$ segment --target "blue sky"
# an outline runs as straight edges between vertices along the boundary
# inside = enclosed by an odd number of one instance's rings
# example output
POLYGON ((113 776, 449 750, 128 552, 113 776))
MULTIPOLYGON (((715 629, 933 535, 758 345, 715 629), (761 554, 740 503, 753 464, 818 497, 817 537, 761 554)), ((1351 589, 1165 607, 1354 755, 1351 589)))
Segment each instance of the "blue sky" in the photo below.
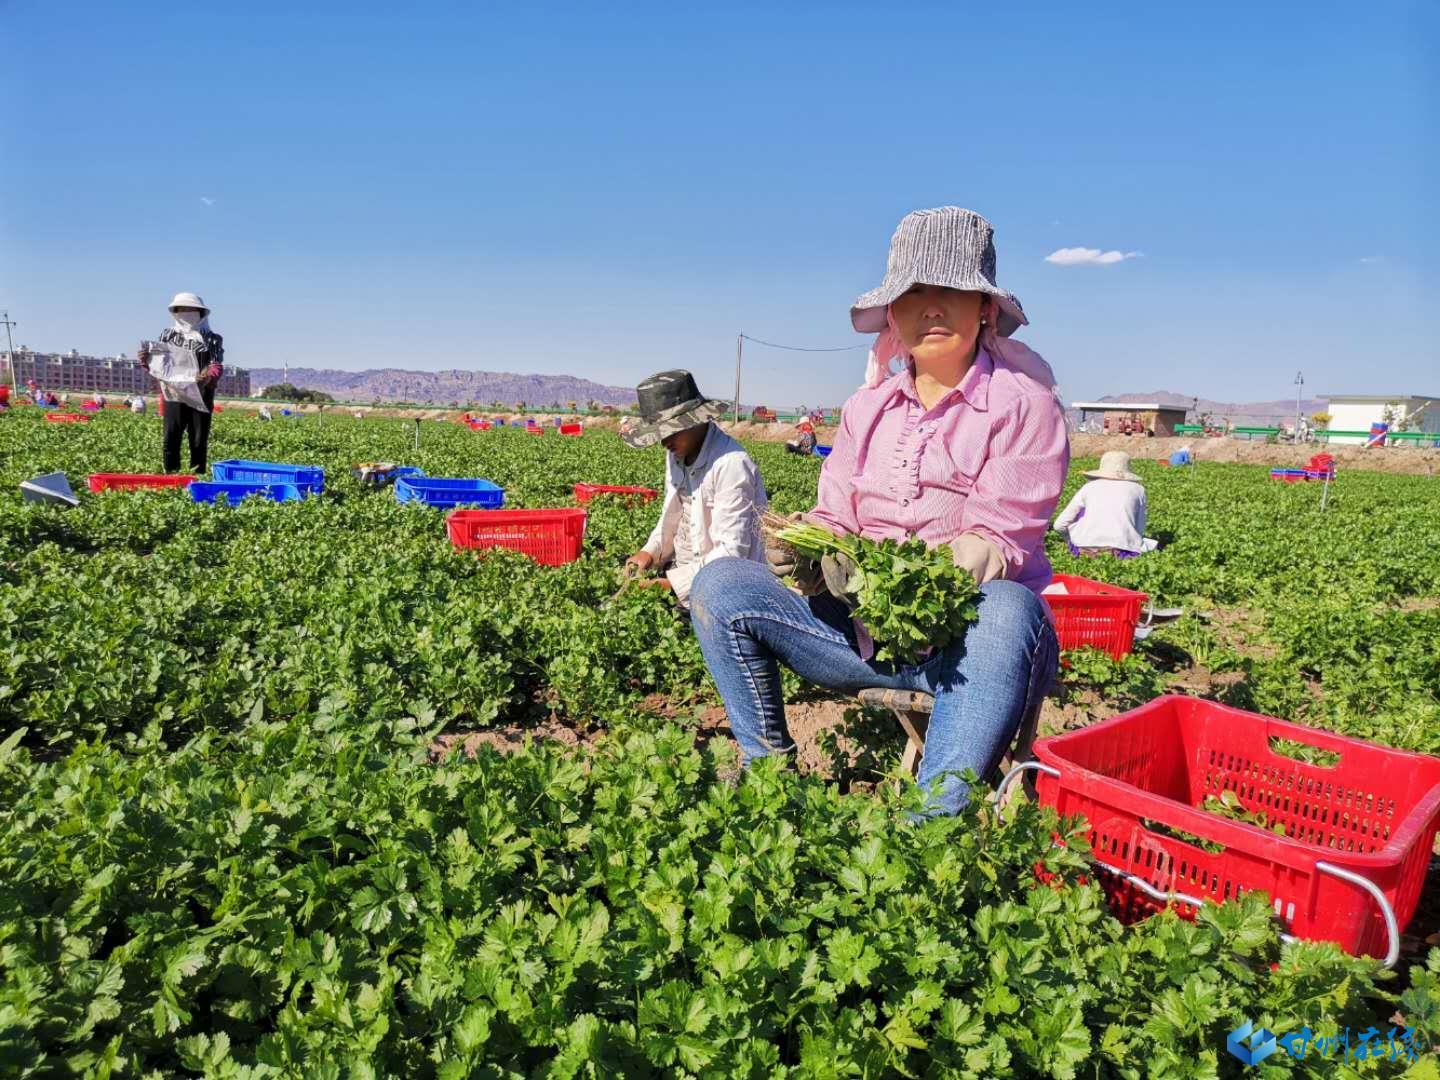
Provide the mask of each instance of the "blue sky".
MULTIPOLYGON (((17 345, 111 353, 159 331, 174 290, 204 294, 233 364, 484 369, 568 373, 626 385, 661 367, 689 366, 712 396, 730 394, 736 333, 813 347, 857 344, 847 306, 882 277, 889 234, 906 210, 952 203, 972 207, 996 224, 1000 281, 1021 297, 1033 322, 1021 335, 1050 359, 1069 398, 1162 388, 1226 400, 1286 398, 1297 367, 1313 391, 1440 393, 1440 150, 1440 24, 1430 3, 775 5, 346 5, 66 4, 0 0, 0 162, 0 303, 18 322, 17 345), (1140 254, 1105 265, 1056 265, 1046 257, 1065 247, 1140 254)), ((744 399, 782 405, 842 401, 859 379, 864 353, 798 354, 747 347, 744 399)))

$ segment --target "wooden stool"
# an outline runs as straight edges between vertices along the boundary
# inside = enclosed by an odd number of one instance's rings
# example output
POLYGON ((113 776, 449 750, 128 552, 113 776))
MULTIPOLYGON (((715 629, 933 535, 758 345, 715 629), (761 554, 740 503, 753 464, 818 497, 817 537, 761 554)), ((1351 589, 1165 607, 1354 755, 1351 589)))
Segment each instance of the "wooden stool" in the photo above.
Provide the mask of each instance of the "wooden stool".
MULTIPOLYGON (((863 707, 891 710, 906 734, 907 744, 902 757, 902 769, 912 778, 916 777, 924 750, 925 738, 934 704, 934 697, 930 693, 873 688, 862 690, 857 697, 863 707)), ((1013 745, 1002 758, 1000 764, 1002 771, 1017 763, 1029 760, 1031 746, 1035 737, 1039 714, 1043 699, 1043 695, 1022 719, 1013 745)))

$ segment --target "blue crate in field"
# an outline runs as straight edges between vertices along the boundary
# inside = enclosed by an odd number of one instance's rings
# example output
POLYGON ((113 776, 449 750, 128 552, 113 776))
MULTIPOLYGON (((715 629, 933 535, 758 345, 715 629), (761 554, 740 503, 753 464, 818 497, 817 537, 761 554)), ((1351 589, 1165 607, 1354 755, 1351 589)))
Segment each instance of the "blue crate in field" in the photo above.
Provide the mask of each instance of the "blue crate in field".
POLYGON ((828 445, 816 445, 813 452, 818 456, 824 458, 829 456, 832 451, 833 447, 828 445))
POLYGON ((256 483, 204 481, 196 480, 188 486, 192 501, 199 503, 216 503, 222 496, 228 504, 235 505, 248 497, 257 497, 275 502, 300 501, 307 494, 294 484, 284 483, 260 484, 256 483))
POLYGON ((324 468, 239 459, 228 459, 212 465, 212 476, 216 481, 261 484, 284 483, 304 489, 304 494, 319 493, 324 490, 324 468))
POLYGON ((446 508, 469 506, 485 509, 498 509, 504 505, 504 489, 488 480, 468 478, 436 478, 412 476, 399 478, 394 485, 397 502, 417 501, 433 507, 446 508))

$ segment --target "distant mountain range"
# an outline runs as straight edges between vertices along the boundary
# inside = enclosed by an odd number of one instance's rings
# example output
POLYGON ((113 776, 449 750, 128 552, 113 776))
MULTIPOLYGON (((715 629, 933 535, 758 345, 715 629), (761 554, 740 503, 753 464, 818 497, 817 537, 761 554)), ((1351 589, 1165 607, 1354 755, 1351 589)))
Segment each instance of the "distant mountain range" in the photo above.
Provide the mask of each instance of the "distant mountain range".
MULTIPOLYGON (((1209 412, 1215 420, 1231 420, 1238 426, 1272 426, 1280 420, 1294 421, 1296 406, 1295 399, 1246 403, 1227 403, 1166 391, 1155 391, 1146 393, 1130 393, 1105 396, 1094 400, 1101 402, 1128 403, 1153 403, 1186 409, 1192 419, 1209 412)), ((1302 415, 1308 419, 1312 414, 1324 410, 1328 403, 1326 399, 1302 398, 1300 404, 1302 415)))
POLYGON ((290 367, 288 373, 278 367, 249 368, 252 391, 286 380, 298 387, 323 391, 341 400, 389 402, 400 401, 446 405, 478 403, 484 407, 497 400, 507 409, 522 401, 531 409, 556 404, 563 407, 573 400, 583 407, 591 401, 606 405, 624 406, 636 402, 635 389, 603 385, 586 379, 562 375, 536 375, 462 370, 418 371, 391 368, 360 371, 290 367))
MULTIPOLYGON (((606 405, 625 406, 636 402, 633 388, 610 386, 567 375, 540 375, 462 370, 420 371, 391 368, 354 371, 292 367, 288 371, 289 382, 299 387, 323 391, 341 400, 389 402, 402 401, 443 405, 476 403, 484 407, 497 400, 507 409, 523 401, 529 408, 576 402, 582 407, 591 401, 606 405)), ((1295 417, 1294 399, 1246 403, 1222 402, 1161 390, 1151 392, 1108 395, 1095 400, 1119 403, 1155 402, 1188 410, 1191 419, 1208 412, 1217 420, 1229 420, 1240 426, 1266 426, 1295 417)), ((253 390, 282 382, 285 376, 281 368, 249 368, 253 390)), ((1305 398, 1300 407, 1306 417, 1325 408, 1325 399, 1305 398)))

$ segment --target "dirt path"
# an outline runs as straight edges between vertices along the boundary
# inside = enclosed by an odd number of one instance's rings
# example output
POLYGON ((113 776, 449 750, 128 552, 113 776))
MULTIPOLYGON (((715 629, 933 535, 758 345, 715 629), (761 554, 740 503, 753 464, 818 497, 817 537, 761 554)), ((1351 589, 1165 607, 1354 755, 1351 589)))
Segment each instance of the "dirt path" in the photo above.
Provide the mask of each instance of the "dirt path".
POLYGON ((1361 470, 1399 474, 1440 476, 1440 449, 1396 446, 1373 449, 1352 445, 1330 447, 1320 444, 1273 444, 1241 438, 1153 438, 1075 434, 1071 436, 1072 457, 1097 458, 1106 451, 1123 450, 1137 460, 1168 460, 1171 452, 1188 445, 1197 461, 1301 467, 1315 454, 1325 452, 1335 457, 1338 471, 1361 470))

